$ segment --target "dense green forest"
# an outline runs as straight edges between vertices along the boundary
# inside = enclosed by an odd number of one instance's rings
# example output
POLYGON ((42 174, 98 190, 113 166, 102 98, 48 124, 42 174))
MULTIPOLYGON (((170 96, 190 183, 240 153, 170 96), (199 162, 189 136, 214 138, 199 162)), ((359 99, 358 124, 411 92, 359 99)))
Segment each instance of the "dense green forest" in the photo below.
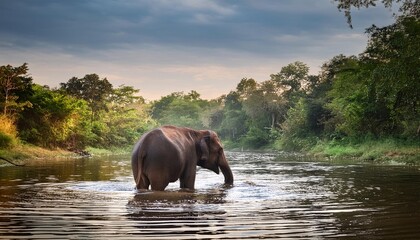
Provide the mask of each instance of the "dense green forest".
POLYGON ((88 74, 81 78, 74 77, 54 89, 36 84, 30 76, 29 65, 25 63, 20 66, 0 65, 0 148, 7 149, 23 143, 49 148, 62 148, 72 150, 81 150, 89 146, 99 148, 121 147, 132 146, 141 134, 154 127, 165 124, 186 126, 198 129, 208 128, 217 131, 227 147, 254 149, 263 148, 295 151, 312 149, 327 144, 347 144, 370 141, 390 141, 408 143, 419 147, 420 138, 420 24, 416 14, 402 14, 393 25, 382 27, 373 26, 365 30, 369 37, 366 49, 357 56, 338 55, 324 63, 318 75, 309 75, 309 66, 299 61, 290 63, 269 76, 266 81, 258 82, 251 78, 239 79, 236 89, 213 100, 201 99, 199 93, 193 90, 189 92, 176 92, 152 102, 145 102, 138 89, 128 86, 113 86, 107 79, 94 74, 88 74))

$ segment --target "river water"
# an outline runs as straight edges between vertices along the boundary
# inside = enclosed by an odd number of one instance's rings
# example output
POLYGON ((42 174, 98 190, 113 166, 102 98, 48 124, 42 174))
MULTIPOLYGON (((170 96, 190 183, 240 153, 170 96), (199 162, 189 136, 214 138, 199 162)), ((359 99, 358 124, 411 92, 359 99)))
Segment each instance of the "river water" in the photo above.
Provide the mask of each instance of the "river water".
POLYGON ((79 159, 36 160, 26 167, 0 166, 0 239, 236 239, 268 238, 303 239, 420 239, 420 171, 418 167, 335 164, 315 162, 295 161, 281 155, 265 153, 226 152, 236 181, 232 188, 223 187, 223 175, 217 175, 205 169, 198 169, 195 192, 179 192, 179 183, 171 183, 165 192, 135 192, 129 156, 79 159))

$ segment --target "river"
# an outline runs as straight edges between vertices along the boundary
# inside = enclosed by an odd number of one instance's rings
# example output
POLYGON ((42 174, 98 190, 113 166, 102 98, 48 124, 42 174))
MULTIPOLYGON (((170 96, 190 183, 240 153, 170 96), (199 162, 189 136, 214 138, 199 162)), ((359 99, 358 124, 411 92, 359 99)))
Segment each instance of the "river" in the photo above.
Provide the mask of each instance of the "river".
POLYGON ((234 186, 230 188, 223 187, 223 176, 204 169, 198 169, 195 192, 179 191, 179 183, 171 183, 164 192, 135 192, 129 156, 118 156, 98 158, 35 160, 25 167, 0 166, 0 239, 236 239, 269 238, 280 239, 420 239, 420 171, 419 167, 337 164, 306 161, 297 161, 271 153, 226 152, 235 178, 234 186))

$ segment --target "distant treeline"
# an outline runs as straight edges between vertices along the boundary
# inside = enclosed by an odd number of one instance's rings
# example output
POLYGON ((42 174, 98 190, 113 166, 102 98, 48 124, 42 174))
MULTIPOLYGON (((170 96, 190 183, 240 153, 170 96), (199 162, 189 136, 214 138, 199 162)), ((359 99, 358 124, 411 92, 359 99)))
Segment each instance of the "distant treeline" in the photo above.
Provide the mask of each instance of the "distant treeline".
POLYGON ((319 141, 341 140, 351 138, 394 138, 418 141, 420 128, 420 24, 417 17, 401 16, 392 25, 381 28, 373 26, 366 31, 369 37, 366 49, 358 56, 338 55, 324 63, 319 75, 310 75, 308 66, 302 62, 295 62, 283 67, 266 81, 258 82, 251 78, 245 78, 239 81, 235 90, 214 100, 203 100, 195 90, 188 93, 176 92, 148 104, 138 95, 139 91, 129 86, 114 87, 107 79, 89 73, 82 78, 75 77, 53 89, 33 83, 27 64, 15 67, 8 65, 0 67, 0 148, 6 148, 23 142, 49 148, 83 149, 88 146, 104 148, 129 146, 133 144, 143 132, 154 127, 165 124, 191 127, 196 129, 209 128, 217 131, 227 146, 251 148, 272 147, 281 149, 298 150, 309 148, 319 141))

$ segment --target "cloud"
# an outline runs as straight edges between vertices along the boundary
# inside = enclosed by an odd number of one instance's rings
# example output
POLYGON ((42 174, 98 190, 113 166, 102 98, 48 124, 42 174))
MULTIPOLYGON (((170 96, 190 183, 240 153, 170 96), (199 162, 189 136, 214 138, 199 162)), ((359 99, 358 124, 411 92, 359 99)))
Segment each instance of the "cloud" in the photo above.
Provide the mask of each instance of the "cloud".
POLYGON ((215 0, 142 0, 134 1, 86 0, 59 1, 53 0, 2 0, 0 4, 0 65, 7 64, 19 65, 27 61, 35 81, 53 86, 74 76, 83 76, 89 73, 97 73, 102 77, 106 77, 116 86, 123 84, 140 88, 143 95, 150 100, 175 91, 199 90, 206 97, 214 97, 233 90, 242 77, 252 77, 259 81, 268 80, 270 74, 279 72, 281 67, 298 60, 307 63, 311 68, 312 73, 316 73, 323 62, 336 55, 343 53, 348 55, 360 53, 366 45, 367 37, 364 33, 364 28, 373 24, 392 22, 392 14, 382 9, 366 10, 354 13, 354 29, 349 28, 344 17, 330 1, 284 0, 235 1, 215 0))

